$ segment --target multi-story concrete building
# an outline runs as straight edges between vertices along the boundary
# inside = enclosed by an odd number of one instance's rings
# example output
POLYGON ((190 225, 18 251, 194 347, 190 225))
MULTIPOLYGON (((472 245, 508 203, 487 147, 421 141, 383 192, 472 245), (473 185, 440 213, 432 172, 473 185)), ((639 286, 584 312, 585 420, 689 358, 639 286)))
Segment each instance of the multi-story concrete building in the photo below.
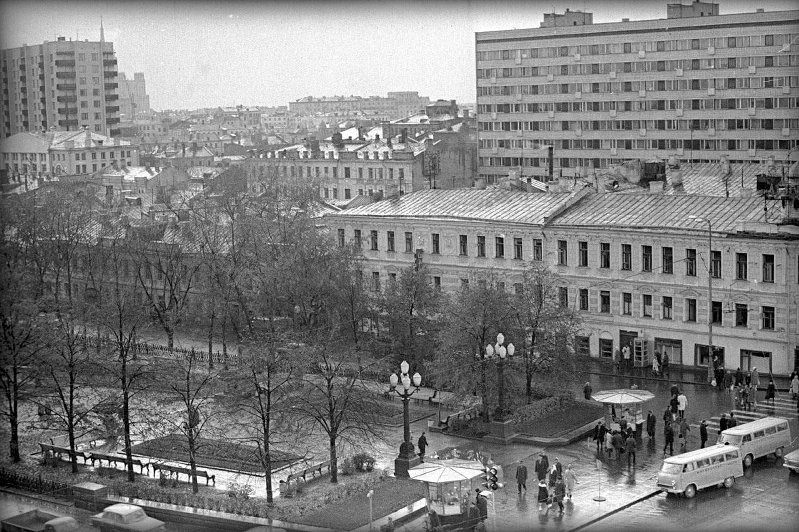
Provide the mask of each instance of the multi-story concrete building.
POLYGON ((94 132, 116 136, 120 110, 119 105, 117 61, 112 43, 104 41, 101 30, 101 41, 79 41, 67 40, 63 37, 41 44, 1 50, 0 54, 3 119, 0 123, 0 137, 4 138, 13 134, 26 131, 47 131, 51 129, 73 131, 86 127, 94 132))
POLYGON ((361 97, 361 96, 305 97, 289 103, 289 111, 296 115, 305 116, 320 113, 349 113, 357 111, 362 113, 375 114, 390 120, 419 113, 423 111, 430 102, 428 97, 420 97, 416 91, 402 91, 400 92, 389 92, 385 98, 378 96, 361 97))
POLYGON ((19 133, 0 141, 0 164, 11 180, 18 180, 22 177, 40 178, 92 173, 110 166, 124 167, 139 165, 138 145, 125 140, 113 138, 86 130, 73 132, 19 133))
POLYGON ((547 266, 558 275, 560 303, 575 308, 583 317, 583 329, 574 346, 582 354, 607 358, 623 346, 639 340, 651 357, 655 350, 668 353, 672 362, 689 366, 708 365, 708 318, 712 319, 713 346, 728 369, 757 367, 762 371, 786 374, 799 365, 799 210, 757 197, 735 198, 682 195, 596 193, 591 186, 568 193, 540 194, 501 189, 427 190, 326 215, 326 225, 341 245, 354 239, 362 248, 364 279, 371 280, 374 291, 421 256, 436 286, 447 292, 466 287, 472 274, 490 271, 501 277, 509 291, 520 289, 523 269, 532 262, 547 266), (709 224, 690 216, 702 216, 709 224))
POLYGON ((126 78, 125 73, 119 73, 119 100, 120 114, 124 116, 127 120, 131 120, 141 113, 150 113, 150 106, 149 95, 147 94, 144 73, 139 72, 135 72, 132 80, 126 78))
POLYGON ((600 172, 609 165, 627 160, 677 157, 683 160, 717 161, 726 155, 731 162, 761 160, 772 154, 781 160, 799 143, 799 11, 757 12, 718 15, 718 5, 696 1, 691 5, 669 4, 664 19, 594 24, 591 13, 571 12, 547 15, 540 28, 482 32, 476 33, 477 107, 479 126, 479 173, 490 182, 514 169, 524 177, 548 175, 546 146, 553 146, 554 172, 569 175, 600 172))

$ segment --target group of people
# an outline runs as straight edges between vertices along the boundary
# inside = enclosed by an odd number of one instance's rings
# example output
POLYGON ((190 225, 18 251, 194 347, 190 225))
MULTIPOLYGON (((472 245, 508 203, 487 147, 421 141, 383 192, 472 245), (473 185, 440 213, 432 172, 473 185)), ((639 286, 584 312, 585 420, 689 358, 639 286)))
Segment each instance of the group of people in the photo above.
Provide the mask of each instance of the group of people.
POLYGON ((627 454, 627 461, 628 465, 636 466, 636 461, 637 443, 633 426, 628 424, 623 416, 620 421, 620 428, 616 430, 612 430, 605 426, 604 421, 600 420, 595 427, 593 438, 596 444, 597 455, 607 453, 609 458, 619 460, 624 452, 627 454))
MULTIPOLYGON (((541 452, 533 467, 538 483, 538 496, 539 510, 547 510, 557 503, 561 515, 564 511, 563 498, 571 500, 574 488, 578 481, 571 464, 564 469, 557 456, 551 466, 546 454, 541 452)), ((527 491, 526 483, 528 474, 527 467, 522 459, 516 469, 516 477, 519 495, 527 491)))

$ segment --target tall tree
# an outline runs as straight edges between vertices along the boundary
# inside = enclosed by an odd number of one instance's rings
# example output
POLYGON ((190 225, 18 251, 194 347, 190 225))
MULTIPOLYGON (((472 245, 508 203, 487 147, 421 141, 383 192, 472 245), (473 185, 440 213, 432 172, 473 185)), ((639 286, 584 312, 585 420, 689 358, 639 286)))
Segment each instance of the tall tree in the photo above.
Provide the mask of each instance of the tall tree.
POLYGON ((552 271, 545 267, 532 263, 524 272, 521 292, 515 296, 515 319, 526 340, 523 345, 517 345, 517 349, 522 353, 525 373, 525 395, 528 403, 532 402, 534 376, 539 375, 550 382, 560 386, 572 382, 578 375, 573 349, 575 334, 581 329, 581 319, 574 310, 560 303, 560 286, 567 286, 566 281, 560 281, 552 271))

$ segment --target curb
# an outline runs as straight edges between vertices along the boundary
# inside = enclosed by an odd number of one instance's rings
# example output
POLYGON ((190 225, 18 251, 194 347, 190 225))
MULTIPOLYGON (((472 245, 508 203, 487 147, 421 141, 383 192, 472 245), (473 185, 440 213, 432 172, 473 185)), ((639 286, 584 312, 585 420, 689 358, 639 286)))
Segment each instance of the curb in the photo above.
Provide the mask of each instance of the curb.
POLYGON ((608 512, 580 525, 576 528, 570 529, 570 532, 575 532, 589 527, 606 518, 624 510, 632 506, 650 498, 662 492, 659 490, 655 490, 634 500, 608 512))

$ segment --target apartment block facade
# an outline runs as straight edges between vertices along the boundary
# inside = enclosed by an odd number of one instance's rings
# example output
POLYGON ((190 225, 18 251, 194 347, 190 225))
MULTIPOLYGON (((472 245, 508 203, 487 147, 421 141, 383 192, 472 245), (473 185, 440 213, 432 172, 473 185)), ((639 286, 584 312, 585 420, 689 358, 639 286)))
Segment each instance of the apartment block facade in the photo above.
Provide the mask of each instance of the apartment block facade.
POLYGON ((375 96, 363 97, 359 96, 305 97, 289 103, 289 111, 294 114, 303 116, 316 114, 361 112, 365 113, 376 114, 385 119, 392 120, 422 112, 430 102, 429 97, 421 96, 415 91, 388 92, 386 97, 375 96))
POLYGON ((145 114, 150 112, 150 105, 149 96, 146 91, 146 85, 144 73, 139 72, 135 72, 133 79, 128 79, 124 73, 119 73, 119 99, 120 113, 128 120, 132 120, 138 114, 145 114))
POLYGON ((754 12, 718 16, 718 4, 695 2, 689 5, 669 4, 665 19, 594 24, 591 14, 578 11, 546 16, 540 28, 481 32, 476 34, 476 62, 479 153, 478 172, 490 183, 516 169, 523 178, 548 176, 547 146, 553 146, 554 174, 567 176, 600 173, 614 164, 633 159, 671 158, 692 161, 718 161, 724 156, 734 162, 763 160, 771 155, 782 161, 799 143, 799 11, 754 12))
POLYGON ((0 137, 4 138, 19 132, 44 132, 52 129, 70 131, 86 128, 93 132, 114 136, 118 136, 119 113, 118 74, 117 61, 112 43, 101 41, 74 41, 59 37, 57 41, 51 41, 41 44, 0 50, 2 101, 2 120, 0 124, 0 137))
POLYGON ((642 341, 649 353, 667 352, 673 362, 690 366, 708 365, 708 318, 713 319, 713 345, 728 369, 756 367, 779 374, 789 374, 799 363, 799 227, 786 223, 778 203, 755 197, 735 198, 650 194, 602 194, 588 187, 572 193, 539 194, 497 189, 428 190, 327 215, 326 225, 339 245, 352 241, 359 242, 363 256, 363 277, 373 290, 381 290, 398 272, 420 258, 428 267, 434 286, 446 292, 467 288, 473 273, 490 272, 500 277, 507 291, 520 290, 523 270, 532 262, 547 266, 558 275, 560 303, 576 309, 583 318, 583 330, 576 340, 575 349, 585 355, 608 358, 623 346, 642 341), (689 217, 697 212, 712 222, 712 249, 708 249, 708 226, 689 217), (708 297, 708 275, 713 283, 712 299, 708 297))

